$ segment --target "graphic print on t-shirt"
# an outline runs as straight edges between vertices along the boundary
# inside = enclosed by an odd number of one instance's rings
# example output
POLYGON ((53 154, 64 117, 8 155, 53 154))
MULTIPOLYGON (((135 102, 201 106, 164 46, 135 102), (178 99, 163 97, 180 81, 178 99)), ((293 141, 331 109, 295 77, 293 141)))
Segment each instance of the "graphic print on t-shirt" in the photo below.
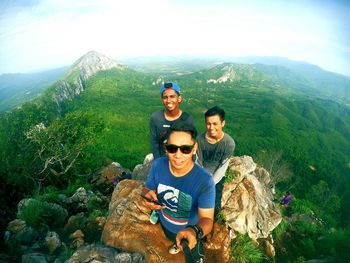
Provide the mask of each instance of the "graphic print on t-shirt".
POLYGON ((187 225, 190 215, 191 208, 192 202, 192 198, 191 196, 180 191, 180 190, 173 187, 162 184, 159 184, 157 190, 158 194, 158 198, 161 202, 167 206, 166 208, 162 210, 162 214, 166 220, 173 224, 180 225, 187 225))

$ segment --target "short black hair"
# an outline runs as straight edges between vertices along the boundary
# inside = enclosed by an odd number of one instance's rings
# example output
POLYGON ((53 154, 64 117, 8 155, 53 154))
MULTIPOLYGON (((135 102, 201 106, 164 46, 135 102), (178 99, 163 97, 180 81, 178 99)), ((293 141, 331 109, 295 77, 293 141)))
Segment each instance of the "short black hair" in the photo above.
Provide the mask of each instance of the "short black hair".
POLYGON ((225 119, 225 111, 221 108, 217 106, 215 106, 209 109, 205 112, 205 120, 208 117, 216 115, 219 115, 221 121, 224 121, 225 119))
POLYGON ((185 132, 190 134, 192 139, 196 141, 197 133, 198 135, 197 130, 193 125, 186 124, 180 123, 182 124, 175 124, 171 127, 169 132, 168 137, 169 138, 172 133, 178 131, 185 132))

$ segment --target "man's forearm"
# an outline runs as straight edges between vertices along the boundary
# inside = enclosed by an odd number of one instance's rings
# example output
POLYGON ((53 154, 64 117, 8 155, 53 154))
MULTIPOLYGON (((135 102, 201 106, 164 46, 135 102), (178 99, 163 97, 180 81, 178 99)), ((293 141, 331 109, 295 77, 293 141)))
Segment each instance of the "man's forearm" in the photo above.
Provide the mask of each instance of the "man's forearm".
POLYGON ((202 229, 203 233, 203 237, 210 233, 212 230, 214 221, 212 220, 214 219, 208 218, 201 218, 198 223, 198 224, 202 229))

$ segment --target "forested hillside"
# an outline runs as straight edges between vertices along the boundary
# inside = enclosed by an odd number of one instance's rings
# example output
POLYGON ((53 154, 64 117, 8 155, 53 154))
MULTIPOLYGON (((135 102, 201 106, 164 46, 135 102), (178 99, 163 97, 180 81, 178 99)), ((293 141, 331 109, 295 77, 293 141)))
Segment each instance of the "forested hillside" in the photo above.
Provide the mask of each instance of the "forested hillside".
MULTIPOLYGON (((2 115, 0 121, 0 139, 1 179, 7 186, 0 195, 5 199, 9 188, 14 187, 24 195, 37 194, 85 184, 90 175, 112 161, 116 161, 131 169, 137 164, 142 162, 145 155, 150 152, 148 124, 150 113, 162 109, 159 92, 161 81, 177 81, 181 87, 184 100, 182 108, 193 116, 199 130, 204 131, 204 110, 217 104, 224 108, 227 114, 225 130, 236 140, 235 155, 250 155, 272 173, 277 189, 277 197, 290 190, 295 198, 289 208, 284 211, 286 218, 275 233, 278 262, 302 262, 307 259, 331 256, 337 262, 346 262, 339 259, 349 258, 349 252, 343 249, 349 243, 350 201, 350 110, 348 106, 325 98, 313 93, 312 87, 294 72, 274 66, 258 65, 223 64, 213 68, 180 76, 141 73, 130 69, 113 69, 99 72, 87 80, 82 93, 73 99, 64 101, 58 111, 56 103, 51 99, 55 88, 48 89, 42 97, 24 105, 19 109, 2 115), (298 220, 301 215, 308 220, 298 220)), ((5 206, 7 217, 11 217, 10 206, 5 206)))

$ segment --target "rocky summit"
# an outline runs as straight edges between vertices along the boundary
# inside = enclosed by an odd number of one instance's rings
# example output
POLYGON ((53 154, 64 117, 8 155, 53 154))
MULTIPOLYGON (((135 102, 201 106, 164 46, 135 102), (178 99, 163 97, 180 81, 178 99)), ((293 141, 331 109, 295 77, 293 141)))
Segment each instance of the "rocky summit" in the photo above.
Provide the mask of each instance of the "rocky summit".
POLYGON ((62 80, 58 81, 56 84, 54 98, 57 104, 67 99, 71 99, 80 94, 85 88, 85 83, 90 77, 94 75, 98 72, 103 70, 107 70, 111 69, 116 68, 120 70, 124 70, 128 67, 121 64, 95 51, 90 51, 78 59, 69 69, 62 80))

